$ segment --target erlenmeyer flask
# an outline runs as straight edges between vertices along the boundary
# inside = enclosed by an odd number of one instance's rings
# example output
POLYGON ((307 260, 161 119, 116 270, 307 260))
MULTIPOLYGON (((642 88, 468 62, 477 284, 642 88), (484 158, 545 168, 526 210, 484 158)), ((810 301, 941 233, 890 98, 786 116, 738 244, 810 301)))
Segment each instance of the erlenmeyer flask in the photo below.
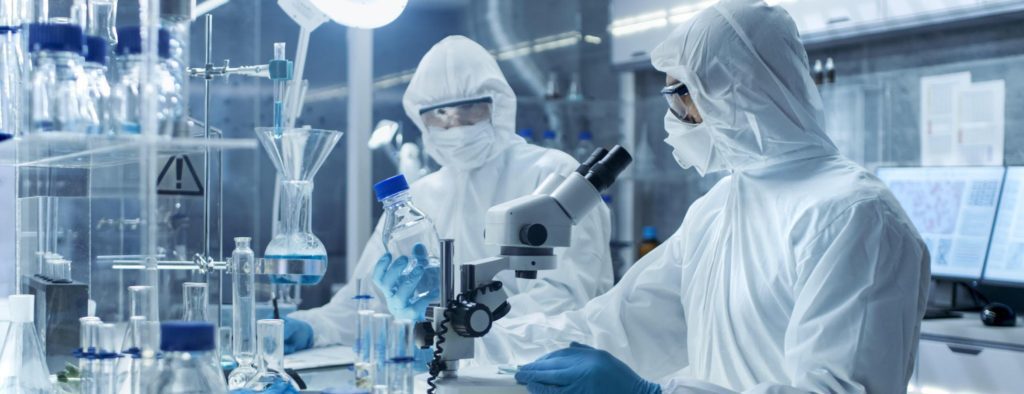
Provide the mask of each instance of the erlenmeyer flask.
POLYGON ((0 392, 11 394, 45 394, 51 391, 49 372, 40 340, 33 324, 35 307, 34 302, 34 295, 13 295, 9 297, 10 323, 0 355, 0 392))
POLYGON ((277 393, 298 393, 297 386, 290 376, 284 371, 283 338, 283 320, 275 319, 262 319, 257 322, 257 334, 258 348, 257 361, 259 369, 256 375, 247 383, 245 388, 256 392, 277 393))

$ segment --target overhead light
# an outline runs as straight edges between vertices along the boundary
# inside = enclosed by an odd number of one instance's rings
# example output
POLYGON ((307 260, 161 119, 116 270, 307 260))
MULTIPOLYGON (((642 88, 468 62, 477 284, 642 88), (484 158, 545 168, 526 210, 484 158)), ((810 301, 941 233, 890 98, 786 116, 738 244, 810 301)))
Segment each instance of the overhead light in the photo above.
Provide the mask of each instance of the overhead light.
POLYGON ((307 0, 314 6, 332 20, 342 25, 367 29, 377 28, 388 24, 398 18, 406 7, 409 0, 307 0))
POLYGON ((609 28, 610 33, 614 36, 620 36, 638 33, 644 31, 664 27, 668 25, 667 15, 667 11, 659 11, 620 19, 613 21, 609 28))
POLYGON ((671 10, 669 18, 669 22, 673 24, 680 24, 690 19, 700 12, 713 4, 715 0, 706 0, 698 3, 676 7, 671 10))

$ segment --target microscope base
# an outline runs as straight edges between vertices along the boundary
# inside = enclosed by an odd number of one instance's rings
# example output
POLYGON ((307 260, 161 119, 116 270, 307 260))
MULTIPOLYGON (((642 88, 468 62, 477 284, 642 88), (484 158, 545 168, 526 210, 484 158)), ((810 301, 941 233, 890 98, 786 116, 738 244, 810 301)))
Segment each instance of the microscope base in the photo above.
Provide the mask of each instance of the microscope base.
MULTIPOLYGON (((441 378, 436 381, 438 388, 436 393, 443 394, 483 393, 506 394, 523 394, 527 393, 526 387, 515 383, 514 375, 498 373, 498 366, 470 366, 459 370, 456 377, 441 378)), ((424 392, 430 387, 425 383, 430 374, 421 374, 416 376, 415 385, 415 392, 419 393, 424 392)))

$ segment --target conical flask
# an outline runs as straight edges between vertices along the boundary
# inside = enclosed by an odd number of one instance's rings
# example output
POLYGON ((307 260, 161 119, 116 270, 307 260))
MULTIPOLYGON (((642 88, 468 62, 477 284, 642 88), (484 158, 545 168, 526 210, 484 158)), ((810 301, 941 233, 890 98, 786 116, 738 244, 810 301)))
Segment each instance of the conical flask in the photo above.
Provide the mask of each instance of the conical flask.
POLYGON ((33 295, 13 295, 9 297, 10 322, 0 354, 0 392, 8 394, 42 394, 51 392, 49 373, 42 345, 33 324, 35 307, 33 295))
POLYGON ((257 128, 256 134, 277 170, 281 196, 280 211, 280 222, 271 241, 265 249, 263 263, 257 265, 257 273, 269 276, 271 283, 311 285, 319 283, 327 267, 327 254, 323 243, 311 232, 313 178, 343 134, 337 131, 302 128, 289 129, 257 128))

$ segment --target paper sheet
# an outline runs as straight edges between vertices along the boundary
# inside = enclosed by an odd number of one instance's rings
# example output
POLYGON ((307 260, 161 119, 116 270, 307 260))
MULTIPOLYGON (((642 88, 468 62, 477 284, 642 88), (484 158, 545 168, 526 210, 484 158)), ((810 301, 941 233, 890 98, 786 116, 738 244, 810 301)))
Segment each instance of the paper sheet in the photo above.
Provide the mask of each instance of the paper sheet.
POLYGON ((921 81, 921 118, 920 122, 921 152, 921 164, 925 166, 974 165, 1003 166, 1003 157, 1005 114, 1005 84, 1002 80, 973 83, 969 72, 923 77, 921 81))
POLYGON ((301 351, 285 356, 284 364, 286 368, 298 370, 316 368, 347 365, 355 364, 356 356, 350 347, 340 346, 332 346, 330 347, 314 348, 301 351))

